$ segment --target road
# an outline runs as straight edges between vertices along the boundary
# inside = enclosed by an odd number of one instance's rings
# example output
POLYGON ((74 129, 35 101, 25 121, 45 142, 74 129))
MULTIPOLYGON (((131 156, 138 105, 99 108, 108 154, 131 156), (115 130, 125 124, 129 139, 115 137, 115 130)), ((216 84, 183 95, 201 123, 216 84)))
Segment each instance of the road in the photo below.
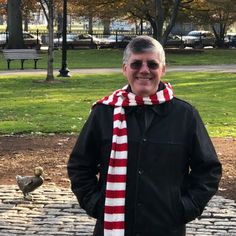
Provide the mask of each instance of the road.
MULTIPOLYGON (((167 73, 170 72, 221 72, 236 73, 236 64, 222 64, 220 65, 203 65, 183 66, 167 66, 167 73)), ((119 68, 98 68, 96 69, 72 69, 71 68, 70 73, 73 77, 73 74, 94 74, 115 73, 121 73, 123 69, 119 68)), ((30 69, 26 69, 22 70, 10 70, 0 71, 0 76, 3 75, 11 75, 23 73, 24 74, 46 74, 46 70, 44 69, 36 69, 38 70, 30 69)), ((59 74, 59 70, 55 68, 54 73, 55 75, 59 74)))

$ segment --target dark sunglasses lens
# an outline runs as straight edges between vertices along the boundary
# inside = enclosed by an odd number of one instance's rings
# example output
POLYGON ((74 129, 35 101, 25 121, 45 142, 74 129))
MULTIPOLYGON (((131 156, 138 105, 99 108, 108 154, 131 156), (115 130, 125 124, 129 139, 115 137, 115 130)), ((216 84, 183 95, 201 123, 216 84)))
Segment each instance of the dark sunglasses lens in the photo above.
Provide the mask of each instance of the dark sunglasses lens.
POLYGON ((149 61, 147 64, 149 69, 158 69, 159 65, 159 64, 153 61, 149 61))
POLYGON ((132 69, 140 69, 142 66, 142 61, 135 61, 131 63, 130 66, 132 69))
MULTIPOLYGON (((130 66, 132 69, 136 70, 141 68, 143 63, 142 61, 135 61, 131 63, 130 66)), ((154 61, 148 61, 147 64, 148 68, 152 70, 158 69, 159 68, 159 64, 154 61)))

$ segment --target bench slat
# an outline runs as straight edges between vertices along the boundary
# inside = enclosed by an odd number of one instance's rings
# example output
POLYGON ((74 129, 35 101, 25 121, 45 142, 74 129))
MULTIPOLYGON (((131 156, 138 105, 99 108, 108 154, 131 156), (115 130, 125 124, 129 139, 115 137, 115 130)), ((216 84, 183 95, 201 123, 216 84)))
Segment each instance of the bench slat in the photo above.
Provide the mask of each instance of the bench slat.
POLYGON ((33 49, 4 49, 3 52, 23 52, 21 53, 28 52, 34 52, 37 50, 33 49))
POLYGON ((41 58, 37 55, 21 55, 15 54, 17 55, 4 55, 5 59, 17 60, 18 58, 18 60, 25 59, 37 59, 41 58))

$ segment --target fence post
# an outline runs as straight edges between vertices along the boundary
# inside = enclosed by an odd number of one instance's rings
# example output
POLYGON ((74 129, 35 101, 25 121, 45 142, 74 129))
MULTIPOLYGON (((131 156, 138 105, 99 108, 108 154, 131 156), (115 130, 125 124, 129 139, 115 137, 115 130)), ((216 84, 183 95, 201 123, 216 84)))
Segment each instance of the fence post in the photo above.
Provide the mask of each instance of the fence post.
POLYGON ((37 38, 37 46, 39 43, 39 38, 38 40, 39 35, 39 31, 38 28, 36 32, 37 38))
POLYGON ((5 33, 6 35, 6 46, 8 42, 8 37, 9 35, 7 29, 5 33))

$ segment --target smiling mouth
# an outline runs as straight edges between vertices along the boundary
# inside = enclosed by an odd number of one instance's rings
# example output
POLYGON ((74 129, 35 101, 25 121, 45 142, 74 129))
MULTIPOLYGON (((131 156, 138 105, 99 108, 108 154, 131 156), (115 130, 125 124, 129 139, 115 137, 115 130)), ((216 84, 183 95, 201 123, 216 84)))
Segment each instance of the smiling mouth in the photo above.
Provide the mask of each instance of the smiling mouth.
POLYGON ((152 80, 152 77, 136 77, 137 80, 152 80))

